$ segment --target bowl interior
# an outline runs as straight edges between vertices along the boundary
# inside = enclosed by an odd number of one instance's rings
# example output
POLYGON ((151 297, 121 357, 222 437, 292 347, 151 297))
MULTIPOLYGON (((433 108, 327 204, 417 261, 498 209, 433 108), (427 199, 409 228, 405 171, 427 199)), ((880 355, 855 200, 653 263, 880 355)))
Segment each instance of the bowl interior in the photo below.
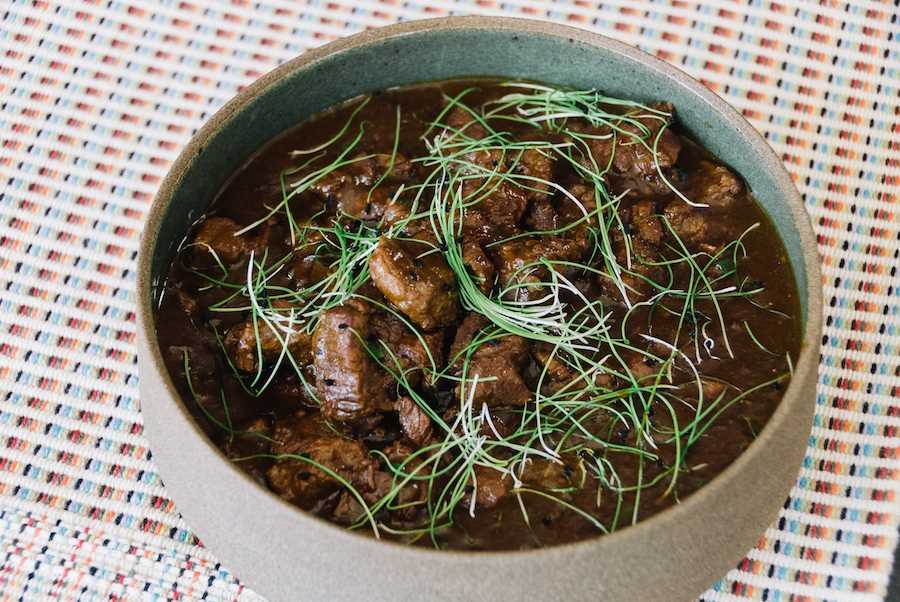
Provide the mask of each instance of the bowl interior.
POLYGON ((150 266, 150 281, 157 292, 169 265, 190 224, 200 217, 224 182, 267 142, 315 113, 359 95, 395 86, 452 78, 486 76, 533 80, 566 87, 599 89, 608 94, 643 101, 668 100, 675 105, 679 122, 690 135, 742 175, 783 239, 794 272, 805 322, 807 311, 807 278, 800 235, 791 207, 784 199, 786 173, 766 168, 772 153, 748 137, 745 124, 736 112, 711 106, 709 98, 699 94, 682 80, 652 63, 642 64, 625 52, 598 52, 597 48, 572 38, 549 35, 522 34, 506 29, 484 29, 450 28, 437 31, 416 31, 358 46, 350 45, 335 53, 319 57, 304 68, 268 79, 247 102, 234 108, 199 135, 193 146, 189 165, 173 188, 171 198, 158 223, 150 266))

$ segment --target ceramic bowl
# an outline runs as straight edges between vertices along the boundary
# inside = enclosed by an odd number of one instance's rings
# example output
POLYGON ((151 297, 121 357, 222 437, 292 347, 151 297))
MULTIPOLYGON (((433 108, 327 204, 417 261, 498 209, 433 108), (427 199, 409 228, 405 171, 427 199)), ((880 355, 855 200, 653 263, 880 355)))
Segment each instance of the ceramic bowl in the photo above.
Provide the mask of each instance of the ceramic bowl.
POLYGON ((272 600, 444 600, 497 601, 532 599, 628 601, 693 599, 733 567, 772 523, 797 477, 813 416, 821 308, 820 274, 814 238, 803 203, 778 158, 745 120, 722 100, 677 69, 619 42, 577 29, 543 22, 501 18, 464 17, 411 22, 362 33, 305 53, 254 82, 215 114, 190 142, 169 171, 152 206, 140 249, 138 291, 140 392, 147 437, 168 492, 189 525, 213 553, 242 580, 272 600), (802 352, 782 402, 755 442, 727 470, 682 503, 632 527, 592 540, 532 552, 441 552, 386 543, 341 529, 300 511, 258 485, 225 459, 190 417, 164 366, 154 330, 153 301, 178 245, 226 180, 264 143, 313 114, 357 95, 404 84, 472 76, 520 78, 579 88, 597 87, 612 95, 645 101, 673 101, 683 128, 742 175, 784 239, 800 292, 805 324, 802 352))

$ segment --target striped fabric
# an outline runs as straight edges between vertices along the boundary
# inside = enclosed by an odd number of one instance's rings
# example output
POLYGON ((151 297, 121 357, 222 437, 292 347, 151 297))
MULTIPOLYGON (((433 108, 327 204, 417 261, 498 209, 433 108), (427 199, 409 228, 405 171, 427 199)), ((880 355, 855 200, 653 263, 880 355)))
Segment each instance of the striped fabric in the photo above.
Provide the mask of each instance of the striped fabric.
POLYGON ((0 540, 0 600, 93 599, 260 600, 196 541, 165 492, 142 434, 135 353, 134 272, 138 239, 151 199, 168 166, 194 130, 243 85, 305 49, 362 29, 400 20, 456 13, 508 14, 561 21, 617 37, 684 68, 738 108, 767 138, 793 175, 812 216, 823 260, 826 307, 816 417, 804 465, 780 516, 741 563, 703 596, 707 600, 883 600, 897 536, 900 481, 900 303, 898 297, 900 250, 900 9, 894 1, 773 2, 756 0, 640 3, 633 0, 554 2, 543 0, 310 0, 295 3, 284 0, 162 0, 6 1, 0 11, 0 540))

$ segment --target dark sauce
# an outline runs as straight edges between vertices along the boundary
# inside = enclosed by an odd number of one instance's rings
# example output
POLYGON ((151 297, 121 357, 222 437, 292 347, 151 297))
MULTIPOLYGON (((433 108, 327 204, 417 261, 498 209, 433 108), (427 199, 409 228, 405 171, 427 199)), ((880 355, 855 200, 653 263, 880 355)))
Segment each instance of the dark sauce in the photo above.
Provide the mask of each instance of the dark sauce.
MULTIPOLYGON (((633 492, 618 496, 604 488, 598 502, 598 480, 584 468, 592 459, 576 453, 566 456, 562 476, 572 489, 561 495, 566 505, 534 493, 508 493, 493 507, 478 507, 471 516, 467 502, 459 504, 452 516, 453 525, 421 537, 381 535, 415 544, 452 549, 504 550, 556 545, 601 535, 602 531, 570 507, 578 507, 611 530, 645 519, 689 496, 719 474, 753 442, 780 401, 789 381, 788 377, 756 390, 725 409, 706 432, 690 447, 673 489, 669 477, 641 490, 638 510, 633 492)), ((272 423, 286 425, 299 409, 308 421, 318 413, 286 361, 262 394, 248 395, 249 376, 238 377, 222 349, 225 332, 247 319, 246 312, 212 312, 208 309, 233 291, 212 285, 201 274, 236 283, 246 281, 248 258, 243 254, 227 266, 227 276, 195 246, 187 245, 174 260, 156 318, 159 341, 167 366, 185 402, 212 439, 233 459, 271 453, 272 423), (239 430, 263 428, 268 438, 228 434, 224 426, 239 430), (194 391, 190 392, 185 375, 185 354, 194 391)), ((761 290, 748 297, 721 297, 720 309, 734 358, 726 351, 715 307, 708 301, 699 301, 693 310, 702 317, 683 328, 687 341, 713 340, 712 350, 699 349, 698 371, 711 383, 710 395, 718 395, 717 383, 725 383, 725 401, 787 373, 789 358, 796 360, 801 339, 798 296, 786 252, 771 222, 742 185, 725 208, 702 212, 710 233, 725 229, 732 239, 757 224, 742 240, 747 256, 738 260, 736 276, 719 284, 761 290)), ((207 216, 227 218, 242 227, 266 217, 269 208, 283 197, 280 175, 306 159, 291 152, 324 144, 340 130, 360 101, 351 102, 297 126, 263 148, 221 191, 211 205, 207 216)), ((423 136, 451 97, 474 85, 479 89, 464 98, 471 107, 511 92, 487 81, 434 84, 388 91, 372 97, 353 123, 365 123, 365 133, 356 152, 392 153, 398 106, 401 118, 397 151, 409 159, 428 153, 423 136)), ((642 334, 669 341, 679 319, 650 304, 632 311, 625 332, 634 345, 646 349, 652 345, 642 334)), ((649 483, 674 462, 672 446, 661 446, 658 460, 640 462, 635 454, 607 452, 622 484, 649 483)), ((692 175, 721 164, 679 130, 676 120, 671 127, 682 143, 669 175, 676 185, 692 186, 692 175)), ((396 415, 386 410, 375 427, 332 423, 339 436, 361 441, 367 450, 382 450, 399 438, 396 415)), ((620 204, 625 230, 638 231, 627 211, 638 201, 650 200, 658 212, 680 200, 670 191, 625 195, 620 204)), ((265 250, 273 259, 290 253, 292 246, 285 221, 280 213, 272 221, 265 250)), ((328 205, 329 199, 304 193, 290 203, 295 221, 304 221, 328 205)), ((236 462, 264 486, 270 486, 271 458, 261 457, 236 462)), ((459 403, 451 386, 423 392, 430 404, 440 412, 459 403)), ((672 386, 682 385, 686 402, 696 405, 696 386, 691 390, 688 365, 678 358, 672 386)), ((609 441, 635 446, 634 431, 620 422, 609 433, 609 441)), ((405 514, 402 520, 384 510, 376 519, 397 529, 419 523, 405 514)), ((662 430, 673 424, 668 409, 656 403, 650 416, 662 430)), ((335 503, 333 499, 300 506, 329 520, 335 503)), ((579 177, 570 169, 558 167, 553 180, 569 188, 579 177)), ((680 265, 662 278, 685 287, 689 271, 680 265)), ((670 407, 679 421, 686 424, 695 410, 677 402, 670 407)), ((627 307, 610 305, 614 330, 619 329, 627 307)), ((587 281, 583 289, 597 295, 614 296, 607 287, 587 281)), ((328 163, 342 145, 336 143, 313 166, 328 163)), ((439 341, 446 351, 454 338, 452 325, 439 341)), ((598 431, 609 428, 606 418, 583 424, 598 431)), ((535 360, 531 357, 523 378, 534 380, 535 360)), ((626 184, 611 176, 609 185, 613 193, 626 184)), ((693 360, 697 360, 693 344, 679 347, 693 360)), ((509 126, 514 135, 527 137, 524 126, 509 126)), ((341 140, 348 140, 359 131, 354 125, 341 140)), ((653 360, 643 359, 649 371, 657 370, 653 360)), ((357 531, 372 533, 363 520, 357 531)), ((325 493, 333 498, 340 487, 332 487, 325 493)), ((326 224, 333 213, 315 219, 326 224)), ((185 240, 194 241, 197 228, 185 240)))

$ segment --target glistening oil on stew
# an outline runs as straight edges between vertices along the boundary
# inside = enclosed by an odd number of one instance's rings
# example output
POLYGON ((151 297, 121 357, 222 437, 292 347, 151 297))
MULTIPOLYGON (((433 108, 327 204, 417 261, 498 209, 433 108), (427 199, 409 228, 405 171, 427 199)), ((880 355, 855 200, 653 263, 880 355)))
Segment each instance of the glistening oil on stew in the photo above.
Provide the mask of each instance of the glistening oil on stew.
POLYGON ((174 260, 156 318, 161 349, 186 403, 228 458, 282 498, 324 519, 379 537, 437 548, 495 550, 551 546, 620 530, 682 500, 712 479, 749 446, 774 410, 788 383, 801 336, 797 292, 782 243, 738 175, 679 132, 676 107, 606 98, 598 93, 478 80, 397 89, 351 102, 303 123, 267 146, 226 185, 174 260))

